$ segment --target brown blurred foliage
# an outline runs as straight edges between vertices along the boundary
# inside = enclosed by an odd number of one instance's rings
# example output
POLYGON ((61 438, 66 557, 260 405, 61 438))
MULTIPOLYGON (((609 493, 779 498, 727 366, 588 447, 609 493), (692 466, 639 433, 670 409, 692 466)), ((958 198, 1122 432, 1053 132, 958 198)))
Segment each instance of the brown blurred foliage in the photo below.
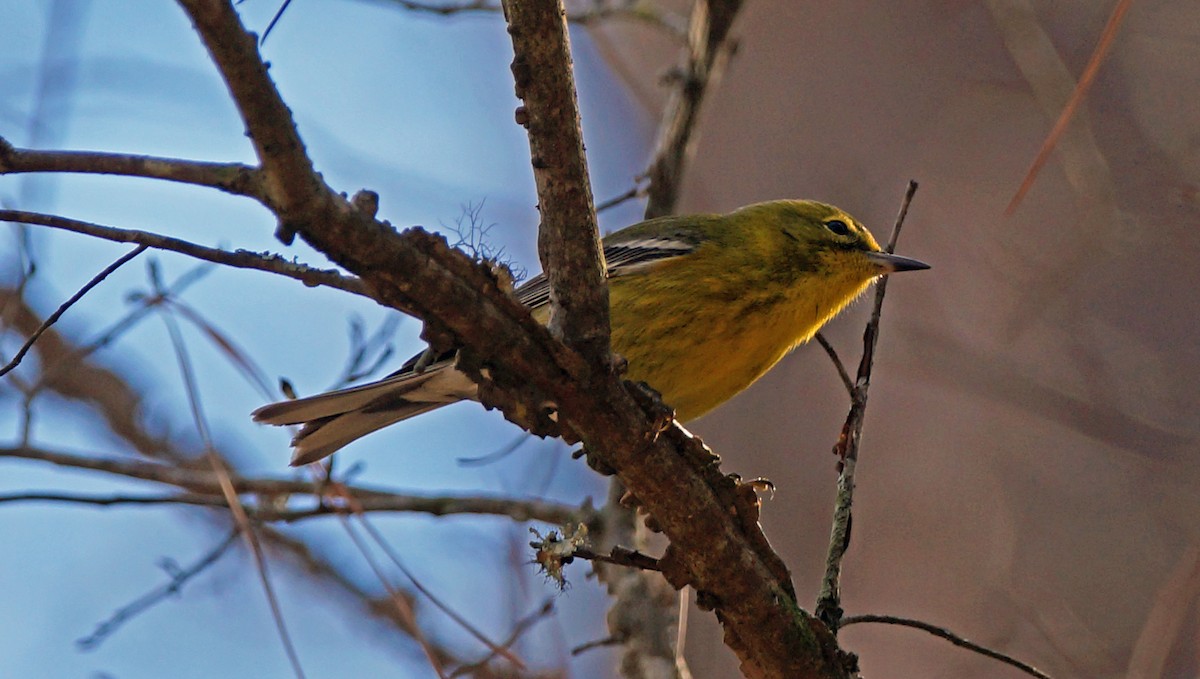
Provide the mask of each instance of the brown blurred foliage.
MULTIPOLYGON (((1029 661, 1056 677, 1195 676, 1200 669, 1200 460, 1197 443, 1200 307, 1200 234, 1200 4, 1190 0, 1135 3, 1078 117, 1014 216, 1002 215, 1095 45, 1114 3, 1017 0, 817 3, 761 0, 749 4, 737 27, 741 46, 706 108, 680 211, 722 210, 769 197, 808 197, 836 202, 885 235, 908 178, 922 182, 899 251, 933 263, 930 274, 897 280, 890 290, 858 478, 855 530, 843 582, 846 613, 887 613, 924 619, 1029 661)), ((767 533, 793 568, 798 591, 817 594, 836 476, 829 452, 847 405, 835 373, 818 346, 802 348, 749 393, 692 427, 725 456, 729 471, 770 477, 780 489, 762 511, 767 533)), ((865 676, 920 677, 1017 676, 1010 670, 907 629, 862 625, 843 632, 846 648, 861 654, 865 676)), ((622 24, 599 29, 609 57, 653 111, 660 104, 655 75, 635 66, 671 53, 665 42, 622 24)), ((698 676, 733 676, 734 666, 706 619, 692 626, 688 657, 698 676)), ((867 305, 860 304, 826 333, 853 362, 867 305)))

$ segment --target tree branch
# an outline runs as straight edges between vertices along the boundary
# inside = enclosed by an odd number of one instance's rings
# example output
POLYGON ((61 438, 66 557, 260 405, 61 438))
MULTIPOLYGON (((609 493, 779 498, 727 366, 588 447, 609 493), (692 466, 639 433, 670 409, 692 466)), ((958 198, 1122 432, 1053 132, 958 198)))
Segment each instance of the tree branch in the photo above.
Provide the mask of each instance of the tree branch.
POLYGON ((1003 662, 1039 679, 1052 679, 1049 676, 1030 665, 1014 658, 971 641, 948 630, 922 621, 894 616, 868 614, 848 617, 841 620, 839 628, 844 628, 850 625, 865 623, 880 623, 904 626, 922 630, 951 642, 955 645, 1003 662))
POLYGON ((78 647, 85 650, 93 649, 125 623, 170 596, 177 595, 188 581, 215 563, 234 544, 240 533, 235 528, 218 544, 190 566, 181 569, 176 566, 168 569, 164 563, 164 570, 168 571, 170 579, 167 583, 155 588, 119 609, 107 619, 99 624, 91 634, 76 641, 78 647))
POLYGON ((728 35, 744 0, 695 0, 688 30, 688 54, 686 62, 677 73, 677 88, 669 101, 660 132, 654 159, 647 173, 650 180, 646 218, 662 216, 674 212, 682 185, 682 177, 685 165, 694 148, 696 124, 704 97, 709 88, 719 77, 726 58, 735 48, 728 35))
MULTIPOLYGON (((180 494, 133 496, 124 495, 104 496, 57 493, 22 493, 0 496, 0 503, 26 501, 56 501, 102 505, 139 504, 180 504, 227 507, 222 495, 219 481, 213 473, 205 469, 187 469, 169 465, 132 459, 99 458, 30 447, 0 448, 0 458, 15 458, 47 462, 60 466, 99 472, 177 487, 187 492, 180 494)), ((349 484, 338 484, 364 512, 410 512, 441 516, 472 514, 506 516, 516 521, 540 521, 556 525, 572 522, 587 522, 591 520, 592 510, 547 501, 523 500, 483 496, 424 496, 398 493, 377 487, 349 484)), ((310 481, 232 476, 231 481, 237 493, 258 495, 258 502, 250 511, 258 521, 293 521, 317 516, 352 513, 352 507, 336 502, 337 495, 325 495, 310 481), (311 496, 317 503, 307 509, 290 509, 276 504, 276 500, 311 496)))
POLYGON ((550 286, 551 311, 548 326, 552 334, 577 351, 593 365, 607 365, 609 352, 608 290, 604 284, 605 270, 583 144, 565 13, 561 0, 520 1, 502 0, 515 55, 511 66, 517 95, 525 104, 516 111, 516 121, 527 129, 542 221, 538 234, 539 257, 550 286))
POLYGON ((270 207, 269 197, 263 185, 263 174, 256 168, 244 164, 191 161, 170 158, 114 153, 70 151, 46 151, 16 148, 0 136, 0 175, 37 172, 105 174, 156 179, 215 188, 230 194, 248 197, 270 207))
MULTIPOLYGON (((11 371, 20 363, 36 341, 47 330, 73 305, 109 275, 126 263, 139 255, 147 249, 147 245, 140 245, 132 251, 122 256, 99 273, 61 305, 30 335, 8 364, 0 368, 0 377, 11 371)), ((0 213, 0 221, 4 217, 0 213)))
POLYGON ((193 258, 237 268, 267 271, 297 280, 310 287, 321 285, 363 296, 371 297, 360 279, 344 276, 333 270, 315 268, 289 261, 276 254, 254 253, 242 250, 232 252, 204 246, 168 236, 137 230, 115 228, 53 215, 16 210, 0 210, 0 221, 30 224, 65 230, 115 242, 139 244, 143 246, 186 255, 193 258))
MULTIPOLYGON (((884 276, 876 284, 872 313, 864 332, 862 354, 851 393, 851 405, 834 451, 839 457, 840 468, 833 521, 825 571, 815 609, 816 615, 833 630, 837 631, 843 611, 840 605, 840 577, 842 561, 850 541, 852 521, 851 511, 855 486, 855 473, 879 329, 883 301, 886 293, 888 277, 884 276)), ((892 253, 918 184, 910 180, 885 251, 892 253)))
POLYGON ((268 202, 276 208, 281 222, 277 234, 286 243, 290 243, 294 232, 288 221, 291 217, 312 207, 311 202, 325 199, 330 192, 315 171, 289 111, 269 77, 266 64, 258 54, 256 37, 242 28, 237 12, 227 0, 179 0, 218 67, 245 123, 248 135, 260 160, 268 202))

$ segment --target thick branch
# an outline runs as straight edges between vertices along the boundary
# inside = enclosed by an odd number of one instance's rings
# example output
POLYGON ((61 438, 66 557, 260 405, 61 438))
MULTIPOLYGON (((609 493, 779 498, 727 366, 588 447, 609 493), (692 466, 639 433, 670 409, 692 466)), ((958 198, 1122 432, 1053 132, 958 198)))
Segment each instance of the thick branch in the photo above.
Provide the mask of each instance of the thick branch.
POLYGON ((550 286, 551 314, 549 325, 551 332, 594 364, 607 363, 609 347, 608 292, 604 282, 605 270, 583 144, 565 13, 561 0, 503 1, 515 54, 512 64, 516 94, 525 104, 517 110, 517 122, 527 129, 542 221, 538 236, 539 255, 550 286))
POLYGON ((310 201, 324 198, 327 192, 323 182, 315 172, 290 113, 269 77, 266 65, 257 52, 257 37, 241 28, 237 13, 230 2, 223 0, 179 0, 187 11, 197 31, 220 70, 242 117, 265 176, 265 185, 272 204, 277 206, 280 219, 279 236, 286 242, 290 242, 293 231, 288 222, 292 215, 305 209, 310 201))

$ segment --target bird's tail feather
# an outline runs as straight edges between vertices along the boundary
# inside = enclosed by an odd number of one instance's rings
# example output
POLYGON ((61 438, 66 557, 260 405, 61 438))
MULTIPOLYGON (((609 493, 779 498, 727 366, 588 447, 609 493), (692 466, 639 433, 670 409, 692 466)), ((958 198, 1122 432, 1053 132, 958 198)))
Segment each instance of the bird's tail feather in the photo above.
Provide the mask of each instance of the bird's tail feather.
POLYGON ((317 461, 359 438, 389 425, 464 399, 475 398, 478 387, 465 375, 454 368, 452 362, 436 363, 420 373, 406 370, 375 382, 304 398, 269 404, 254 411, 253 420, 274 425, 303 424, 291 443, 294 449, 291 465, 296 466, 317 461))

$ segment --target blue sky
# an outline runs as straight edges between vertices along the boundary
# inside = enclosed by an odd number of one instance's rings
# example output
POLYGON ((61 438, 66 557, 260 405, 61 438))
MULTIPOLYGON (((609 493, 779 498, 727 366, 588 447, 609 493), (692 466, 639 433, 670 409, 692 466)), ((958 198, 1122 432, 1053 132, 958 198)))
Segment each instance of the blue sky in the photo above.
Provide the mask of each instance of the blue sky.
MULTIPOLYGON (((514 124, 510 42, 498 14, 443 18, 408 13, 382 2, 294 2, 263 50, 320 172, 338 190, 374 189, 381 195, 380 215, 398 225, 452 225, 465 203, 482 203, 491 238, 521 265, 535 272, 536 203, 524 131, 514 124)), ((208 514, 177 509, 97 509, 28 504, 0 506, 0 579, 9 584, 0 622, 0 676, 81 677, 291 676, 249 558, 240 548, 174 598, 133 621, 94 651, 80 652, 73 643, 118 608, 164 580, 156 562, 165 557, 185 564, 220 542, 221 530, 208 514)), ((233 105, 182 11, 172 3, 11 0, 0 6, 6 38, 0 57, 0 135, 17 145, 140 153, 218 161, 253 161, 233 105), (47 75, 57 95, 38 116, 39 81, 47 75), (55 7, 72 20, 54 25, 48 19, 55 7)), ((538 494, 572 502, 604 493, 601 481, 552 442, 531 442, 498 466, 462 468, 455 457, 484 455, 517 435, 517 429, 473 404, 462 404, 378 434, 347 448, 339 465, 364 464, 359 480, 409 490, 538 494)), ((345 365, 350 318, 375 328, 390 312, 363 300, 258 273, 217 269, 188 291, 184 300, 240 343, 271 377, 288 376, 303 394, 326 389, 345 365)), ((300 245, 285 250, 273 238, 270 216, 253 202, 199 189, 122 177, 0 177, 0 199, 7 205, 116 226, 160 232, 208 245, 278 251, 324 267, 321 256, 300 245)), ((377 522, 423 582, 494 636, 554 593, 529 566, 513 581, 511 562, 529 558, 526 528, 506 521, 388 516, 377 522)), ((433 676, 416 646, 361 616, 360 610, 275 566, 275 579, 308 676, 433 676)), ((590 46, 586 31, 572 33, 594 186, 599 199, 625 191, 648 158, 653 118, 636 108, 590 46)), ((186 341, 199 370, 202 401, 217 441, 262 473, 285 473, 287 432, 250 424, 248 414, 263 399, 191 328, 186 341)), ((150 426, 192 442, 185 395, 162 321, 151 316, 98 357, 142 387, 150 426)), ((29 297, 46 313, 128 248, 36 229, 32 235, 39 271, 29 297)), ((576 565, 573 589, 556 599, 557 617, 536 627, 525 650, 553 667, 571 646, 603 636, 603 597, 576 565)), ((46 446, 109 456, 126 450, 85 410, 46 398, 36 409, 34 441, 46 446)), ((118 272, 69 312, 58 327, 73 338, 92 338, 128 308, 127 295, 146 288, 146 254, 118 272)), ((150 488, 29 463, 4 460, 0 492, 55 489, 117 494, 150 488)), ((332 519, 293 528, 364 584, 372 578, 332 519)), ((14 441, 19 396, 0 382, 0 438, 14 441)), ((278 3, 249 0, 238 6, 251 29, 262 31, 278 3)), ((419 348, 419 324, 408 318, 396 337, 396 363, 419 348)), ((460 631, 424 611, 436 639, 478 652, 460 631)), ((575 676, 603 676, 607 653, 599 650, 571 662, 575 676)), ((7 285, 15 281, 15 232, 5 228, 0 269, 7 285)), ((167 281, 196 266, 178 255, 154 254, 167 281)), ((607 230, 636 221, 641 207, 632 203, 601 217, 607 230)), ((4 356, 17 345, 7 337, 4 356)))

